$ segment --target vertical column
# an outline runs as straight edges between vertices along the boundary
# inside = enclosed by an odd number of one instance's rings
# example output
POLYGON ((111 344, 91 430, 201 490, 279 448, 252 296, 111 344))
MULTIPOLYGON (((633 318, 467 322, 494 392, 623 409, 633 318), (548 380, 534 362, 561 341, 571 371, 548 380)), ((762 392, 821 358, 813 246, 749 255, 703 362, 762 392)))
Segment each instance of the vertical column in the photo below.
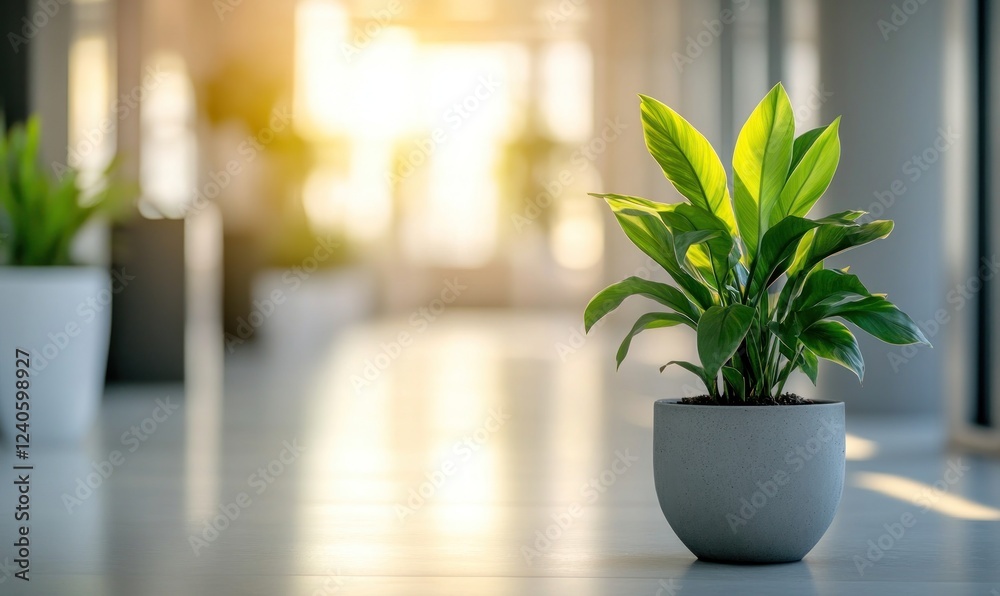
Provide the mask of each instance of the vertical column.
MULTIPOLYGON (((70 49, 73 38, 73 3, 57 4, 58 9, 51 15, 35 0, 28 3, 27 19, 35 25, 34 34, 28 41, 28 83, 30 112, 39 114, 42 120, 42 132, 41 153, 44 163, 66 163, 69 140, 69 61, 70 49)), ((21 46, 20 50, 25 52, 25 47, 21 46)))
POLYGON ((945 4, 946 30, 945 113, 954 114, 962 141, 948 155, 946 166, 946 194, 949 198, 944 220, 946 232, 947 284, 963 308, 949 325, 947 331, 949 342, 946 358, 950 441, 965 446, 995 452, 1000 445, 1000 432, 997 428, 997 415, 1000 398, 996 382, 996 349, 1000 317, 989 309, 995 309, 996 267, 995 251, 999 218, 993 197, 996 186, 991 167, 996 154, 991 149, 1000 129, 997 119, 989 114, 992 98, 996 97, 997 79, 990 74, 999 46, 989 33, 996 26, 998 15, 985 0, 961 0, 945 4), (988 324, 995 326, 990 335, 988 324), (989 218, 994 221, 991 233, 989 218))
POLYGON ((29 4, 25 2, 0 2, 0 23, 6 33, 5 37, 6 45, 0 52, 0 79, 5 83, 0 94, 0 108, 2 108, 7 125, 26 120, 29 113, 28 94, 28 70, 29 40, 25 35, 29 4))

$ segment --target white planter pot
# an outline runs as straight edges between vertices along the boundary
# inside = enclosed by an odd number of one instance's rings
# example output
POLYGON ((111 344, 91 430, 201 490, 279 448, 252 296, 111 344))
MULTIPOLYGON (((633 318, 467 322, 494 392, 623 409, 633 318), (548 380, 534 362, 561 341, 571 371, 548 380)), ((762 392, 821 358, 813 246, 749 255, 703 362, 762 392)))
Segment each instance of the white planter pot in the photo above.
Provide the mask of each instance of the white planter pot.
POLYGON ((0 433, 8 445, 15 442, 17 374, 16 349, 28 352, 29 433, 32 445, 79 442, 93 426, 103 393, 110 331, 111 287, 109 274, 105 269, 96 267, 0 267, 0 433))
POLYGON ((836 402, 782 406, 714 406, 678 404, 677 400, 657 400, 654 406, 654 473, 656 489, 662 511, 679 539, 700 559, 736 563, 773 563, 799 561, 815 546, 832 522, 843 491, 845 468, 844 403, 836 402))
POLYGON ((371 316, 377 301, 377 288, 375 276, 369 269, 357 265, 318 270, 310 274, 294 275, 288 270, 271 269, 259 273, 253 284, 253 310, 246 316, 240 317, 236 336, 253 334, 268 342, 273 351, 287 351, 295 346, 315 348, 327 346, 331 337, 346 327, 371 316))

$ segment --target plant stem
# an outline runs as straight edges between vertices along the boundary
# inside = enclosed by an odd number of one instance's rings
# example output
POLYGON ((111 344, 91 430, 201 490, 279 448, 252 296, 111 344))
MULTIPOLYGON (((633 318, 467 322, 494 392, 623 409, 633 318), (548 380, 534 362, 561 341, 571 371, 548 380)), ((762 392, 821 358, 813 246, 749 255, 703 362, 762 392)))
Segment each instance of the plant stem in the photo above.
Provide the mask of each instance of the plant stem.
POLYGON ((787 380, 795 366, 795 364, 801 356, 803 351, 801 346, 796 352, 792 359, 788 361, 779 378, 776 396, 780 397, 783 391, 784 386, 787 380))

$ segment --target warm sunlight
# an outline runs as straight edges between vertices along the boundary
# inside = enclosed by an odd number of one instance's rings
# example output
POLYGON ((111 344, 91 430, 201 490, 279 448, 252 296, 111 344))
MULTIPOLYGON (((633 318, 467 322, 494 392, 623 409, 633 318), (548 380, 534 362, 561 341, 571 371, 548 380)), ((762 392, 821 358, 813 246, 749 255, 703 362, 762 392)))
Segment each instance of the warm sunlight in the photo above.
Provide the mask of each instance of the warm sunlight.
POLYGON ((598 203, 585 196, 581 198, 567 199, 561 203, 551 237, 551 249, 556 262, 567 269, 580 270, 596 266, 602 258, 604 246, 603 226, 598 203))
POLYGON ((115 150, 114 121, 106 114, 109 103, 109 74, 105 65, 108 59, 108 49, 106 40, 97 36, 84 36, 74 41, 70 50, 69 91, 69 119, 71 134, 69 140, 70 152, 67 166, 81 169, 85 186, 89 186, 110 159, 115 150))
POLYGON ((225 189, 218 187, 205 187, 198 190, 194 92, 183 61, 180 56, 170 53, 161 53, 153 56, 148 67, 156 71, 158 77, 147 82, 146 95, 140 116, 142 135, 140 178, 144 193, 139 209, 146 217, 155 218, 164 217, 179 218, 190 212, 199 201, 195 193, 201 192, 201 201, 214 198, 225 189))
POLYGON ((969 520, 977 520, 1000 521, 1000 509, 974 502, 949 492, 950 486, 946 481, 937 481, 934 486, 896 475, 867 472, 860 472, 854 475, 854 484, 859 487, 878 492, 893 498, 912 503, 950 517, 969 520))
POLYGON ((296 13, 295 84, 295 95, 296 129, 305 136, 318 135, 333 135, 343 131, 349 126, 347 115, 348 97, 344 92, 347 82, 347 67, 344 62, 341 49, 347 38, 348 14, 340 3, 333 0, 303 0, 298 6, 296 13))
MULTIPOLYGON (((429 43, 418 40, 412 29, 352 20, 344 6, 332 0, 304 0, 296 10, 295 129, 316 148, 317 164, 303 186, 303 205, 313 229, 342 232, 350 239, 369 244, 396 232, 406 257, 418 265, 478 268, 493 260, 502 236, 498 228, 503 204, 505 150, 528 120, 535 101, 553 137, 576 143, 584 141, 592 126, 592 106, 586 101, 569 101, 591 86, 589 49, 576 41, 550 44, 538 60, 546 82, 530 97, 527 48, 513 43, 429 43), (364 31, 363 44, 358 44, 358 31, 364 31)), ((591 206, 560 210, 552 231, 552 249, 557 262, 570 269, 586 269, 598 261, 602 253, 601 223, 591 206)))
POLYGON ((846 433, 846 459, 850 461, 855 461, 871 459, 878 453, 878 443, 858 436, 846 433))

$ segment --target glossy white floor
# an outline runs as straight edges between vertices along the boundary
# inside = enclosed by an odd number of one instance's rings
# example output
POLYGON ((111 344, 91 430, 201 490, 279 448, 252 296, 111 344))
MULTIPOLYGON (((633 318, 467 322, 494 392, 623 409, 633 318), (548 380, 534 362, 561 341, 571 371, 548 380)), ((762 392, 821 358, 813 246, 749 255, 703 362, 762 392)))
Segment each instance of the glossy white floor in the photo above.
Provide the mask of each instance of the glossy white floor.
POLYGON ((591 594, 1000 595, 1000 461, 946 452, 934 421, 849 419, 848 481, 837 518, 823 540, 801 563, 762 567, 728 566, 697 562, 675 537, 658 509, 650 472, 652 399, 680 389, 686 378, 646 374, 640 345, 636 363, 616 377, 609 344, 596 337, 581 344, 570 329, 575 319, 557 317, 509 318, 498 315, 454 312, 426 327, 404 319, 355 330, 329 345, 270 338, 256 347, 239 346, 228 359, 224 393, 193 387, 186 400, 178 387, 112 388, 91 442, 85 450, 34 450, 30 584, 11 578, 14 495, 7 447, 0 496, 0 594, 78 595, 591 594), (899 537, 882 536, 908 512, 917 521, 899 537), (108 478, 89 474, 114 458, 108 478), (395 347, 401 332, 409 333, 408 346, 395 347), (868 540, 884 547, 880 557, 868 540))

